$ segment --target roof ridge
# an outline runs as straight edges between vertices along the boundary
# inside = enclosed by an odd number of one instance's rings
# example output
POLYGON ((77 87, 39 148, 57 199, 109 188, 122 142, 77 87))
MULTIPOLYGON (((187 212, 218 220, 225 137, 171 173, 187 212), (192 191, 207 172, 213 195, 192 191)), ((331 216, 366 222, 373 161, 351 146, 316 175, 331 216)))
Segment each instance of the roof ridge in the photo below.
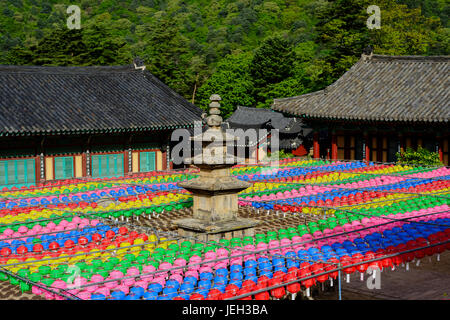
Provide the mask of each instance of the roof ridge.
POLYGON ((0 73, 23 73, 46 74, 56 74, 60 75, 65 74, 78 74, 82 75, 84 74, 91 75, 96 73, 100 73, 123 72, 135 71, 136 70, 132 64, 127 65, 105 66, 45 66, 23 65, 0 65, 0 73))
POLYGON ((260 111, 259 110, 272 112, 274 111, 268 108, 261 108, 253 107, 239 106, 238 104, 236 111, 237 109, 244 110, 256 110, 260 111))
POLYGON ((450 56, 446 55, 427 56, 415 55, 408 55, 404 56, 394 55, 384 55, 374 54, 371 56, 366 56, 367 62, 388 61, 400 61, 405 60, 403 61, 434 62, 446 62, 450 61, 450 56))
POLYGON ((326 91, 325 88, 320 90, 308 93, 296 96, 281 98, 275 98, 274 101, 274 105, 276 101, 285 101, 307 97, 321 94, 325 92, 326 91))

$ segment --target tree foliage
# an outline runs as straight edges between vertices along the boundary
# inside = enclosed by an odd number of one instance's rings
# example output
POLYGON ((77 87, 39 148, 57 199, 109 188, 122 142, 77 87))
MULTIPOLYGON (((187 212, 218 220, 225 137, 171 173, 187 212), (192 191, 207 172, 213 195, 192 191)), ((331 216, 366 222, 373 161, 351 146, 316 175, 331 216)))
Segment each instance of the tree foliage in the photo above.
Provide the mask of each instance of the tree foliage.
POLYGON ((426 149, 419 146, 417 150, 413 150, 413 149, 408 147, 405 152, 399 152, 396 154, 397 158, 397 162, 403 164, 427 165, 435 165, 440 166, 444 165, 441 163, 438 152, 432 152, 426 149))
POLYGON ((208 105, 209 94, 218 93, 223 96, 224 116, 229 115, 237 105, 268 107, 276 97, 296 95, 321 89, 334 81, 359 59, 364 48, 369 44, 373 46, 375 54, 410 55, 448 55, 450 51, 448 22, 449 4, 447 0, 377 0, 375 4, 370 0, 131 0, 81 0, 78 4, 81 9, 81 30, 68 30, 66 26, 67 8, 74 1, 66 0, 10 0, 0 2, 0 64, 75 65, 103 65, 130 64, 134 55, 143 58, 149 70, 179 93, 204 108, 208 105), (381 7, 381 29, 368 30, 366 23, 369 14, 365 11, 371 3, 381 7))

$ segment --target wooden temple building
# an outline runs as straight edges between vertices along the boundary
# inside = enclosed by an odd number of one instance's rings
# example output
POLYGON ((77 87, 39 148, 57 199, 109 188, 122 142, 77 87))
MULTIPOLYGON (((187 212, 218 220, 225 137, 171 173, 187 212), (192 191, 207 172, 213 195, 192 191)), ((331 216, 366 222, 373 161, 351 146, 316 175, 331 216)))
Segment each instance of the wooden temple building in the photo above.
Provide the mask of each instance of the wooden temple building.
POLYGON ((450 70, 450 56, 389 56, 369 54, 363 54, 360 60, 334 83, 322 90, 304 95, 274 100, 272 109, 290 115, 294 115, 313 128, 313 142, 314 158, 351 159, 384 162, 396 162, 396 153, 409 147, 415 149, 420 146, 434 152, 438 152, 441 160, 445 165, 449 166, 450 70))
POLYGON ((85 177, 99 178, 124 176, 131 173, 165 170, 170 167, 170 136, 174 129, 191 127, 195 121, 201 120, 202 111, 169 88, 149 72, 138 58, 133 64, 124 66, 79 67, 23 66, 0 66, 0 187, 23 186, 35 185, 41 182, 62 179, 85 177))
POLYGON ((262 134, 258 134, 256 141, 239 142, 246 147, 246 158, 249 160, 258 161, 263 160, 266 155, 266 151, 270 151, 270 133, 272 129, 278 130, 279 145, 279 149, 292 153, 297 156, 305 156, 312 143, 312 137, 309 137, 312 130, 304 124, 302 120, 295 117, 286 117, 281 113, 268 109, 249 107, 238 106, 232 115, 225 122, 228 128, 235 129, 241 129, 245 131, 249 129, 254 129, 258 133, 264 133, 260 129, 267 130, 267 135, 262 134))

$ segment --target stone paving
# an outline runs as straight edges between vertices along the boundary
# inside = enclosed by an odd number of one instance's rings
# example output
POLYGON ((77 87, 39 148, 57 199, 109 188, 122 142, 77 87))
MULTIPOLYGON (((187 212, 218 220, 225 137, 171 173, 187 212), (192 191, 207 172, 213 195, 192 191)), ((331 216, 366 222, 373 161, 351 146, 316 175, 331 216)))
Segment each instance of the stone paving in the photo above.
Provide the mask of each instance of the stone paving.
MULTIPOLYGON (((346 283, 344 278, 342 284, 342 296, 343 300, 450 300, 450 252, 446 250, 441 256, 440 262, 436 261, 436 256, 431 257, 431 263, 428 256, 422 259, 418 267, 414 263, 410 263, 410 268, 408 272, 402 267, 398 268, 394 271, 386 270, 381 273, 381 289, 368 289, 366 284, 367 276, 366 274, 364 281, 360 281, 360 277, 359 273, 354 273, 350 278, 350 283, 346 283)), ((319 300, 337 299, 337 291, 331 291, 322 294, 315 298, 319 300)))

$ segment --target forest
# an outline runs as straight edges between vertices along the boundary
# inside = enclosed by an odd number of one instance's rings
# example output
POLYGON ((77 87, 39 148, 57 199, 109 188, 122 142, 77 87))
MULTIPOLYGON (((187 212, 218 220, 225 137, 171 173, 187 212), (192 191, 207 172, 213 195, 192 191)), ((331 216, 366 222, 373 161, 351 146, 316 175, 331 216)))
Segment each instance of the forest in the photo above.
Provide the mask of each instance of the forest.
POLYGON ((269 108, 274 98, 294 96, 322 89, 337 79, 359 59, 364 49, 370 45, 375 54, 402 55, 448 55, 450 51, 448 18, 449 2, 445 0, 273 0, 56 0, 8 0, 0 2, 0 64, 80 66, 93 65, 117 65, 130 64, 134 57, 140 57, 152 73, 180 94, 200 107, 206 108, 211 93, 218 93, 222 98, 222 115, 228 117, 238 105, 269 108), (66 11, 69 5, 78 5, 81 10, 81 28, 71 30, 65 25, 69 15, 66 11), (369 29, 366 22, 370 15, 366 10, 371 4, 380 7, 381 28, 369 29))

